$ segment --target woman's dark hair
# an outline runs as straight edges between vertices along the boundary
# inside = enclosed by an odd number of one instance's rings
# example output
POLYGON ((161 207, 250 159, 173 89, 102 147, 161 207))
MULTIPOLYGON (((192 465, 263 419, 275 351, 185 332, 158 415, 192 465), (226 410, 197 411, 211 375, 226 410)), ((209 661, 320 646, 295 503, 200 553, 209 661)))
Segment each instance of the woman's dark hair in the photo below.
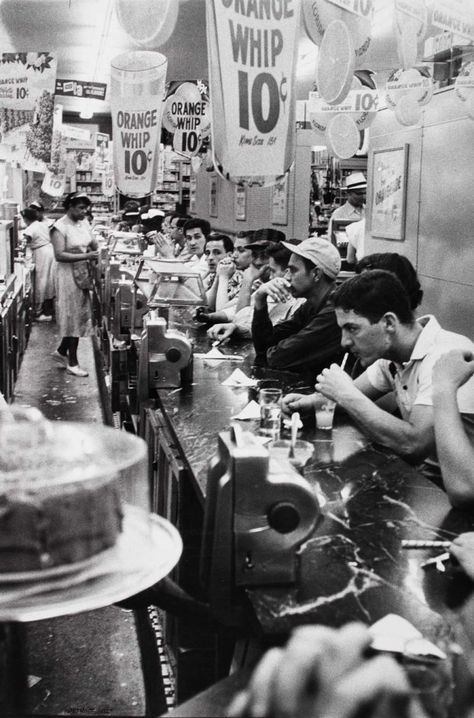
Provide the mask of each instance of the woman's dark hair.
POLYGON ((404 286, 394 273, 385 270, 373 269, 361 273, 342 283, 333 293, 331 297, 336 308, 354 312, 368 319, 372 324, 377 322, 388 312, 394 313, 402 324, 411 325, 415 319, 408 294, 404 286))
POLYGON ((271 243, 267 248, 266 253, 269 258, 273 258, 274 262, 280 267, 286 269, 288 265, 291 255, 291 251, 284 246, 278 243, 271 243))
POLYGON ((85 202, 89 206, 92 204, 89 198, 86 194, 74 192, 75 193, 70 193, 65 197, 63 205, 67 211, 70 207, 76 206, 77 204, 85 202))
POLYGON ((29 221, 33 221, 37 220, 37 213, 35 209, 30 208, 26 208, 20 211, 20 213, 23 218, 29 220, 29 221))
POLYGON ((224 249, 226 253, 232 253, 234 248, 233 242, 229 236, 221 233, 214 232, 210 233, 206 240, 206 244, 212 241, 222 241, 224 249))
POLYGON ((410 261, 404 256, 397 253, 374 253, 364 257, 357 263, 355 271, 359 274, 365 270, 374 269, 382 269, 394 273, 402 283, 406 290, 410 299, 410 303, 413 310, 420 305, 423 295, 423 291, 419 282, 416 271, 410 261))

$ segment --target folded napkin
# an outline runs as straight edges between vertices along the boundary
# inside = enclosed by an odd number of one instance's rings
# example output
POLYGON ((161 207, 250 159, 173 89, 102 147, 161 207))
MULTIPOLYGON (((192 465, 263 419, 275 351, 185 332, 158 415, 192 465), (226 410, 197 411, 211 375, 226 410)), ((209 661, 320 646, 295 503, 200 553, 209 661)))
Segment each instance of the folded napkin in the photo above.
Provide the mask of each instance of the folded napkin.
POLYGON ((253 386, 256 384, 256 380, 247 377, 243 371, 239 369, 235 369, 229 377, 220 384, 227 386, 253 386))
POLYGON ((252 400, 237 414, 231 418, 241 420, 247 420, 260 419, 260 406, 256 401, 252 400))
POLYGON ((447 655, 434 644, 423 637, 421 633, 408 621, 402 617, 395 614, 388 614, 372 625, 369 629, 372 639, 371 647, 376 650, 400 653, 406 655, 429 656, 441 659, 446 659, 447 655))

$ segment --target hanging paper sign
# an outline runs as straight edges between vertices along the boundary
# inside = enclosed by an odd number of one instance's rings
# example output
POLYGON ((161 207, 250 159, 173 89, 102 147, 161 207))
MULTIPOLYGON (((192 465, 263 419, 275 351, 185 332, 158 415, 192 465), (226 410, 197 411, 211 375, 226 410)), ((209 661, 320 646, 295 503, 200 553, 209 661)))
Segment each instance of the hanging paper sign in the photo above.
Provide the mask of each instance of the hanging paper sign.
POLYGON ((114 179, 114 175, 113 170, 108 170, 102 174, 102 194, 107 197, 113 196, 115 190, 114 179))
POLYGON ((163 115, 163 126, 174 135, 173 140, 173 147, 175 151, 190 157, 196 155, 201 149, 203 138, 208 136, 210 129, 210 110, 207 98, 207 87, 202 81, 192 82, 187 81, 183 83, 173 83, 169 90, 164 106, 163 115))
POLYGON ((59 197, 63 195, 65 190, 65 184, 66 176, 64 171, 58 173, 54 173, 49 170, 46 170, 43 182, 42 181, 41 190, 45 193, 54 197, 59 197))
POLYGON ((246 183, 250 177, 263 175, 273 182, 289 169, 294 159, 295 135, 295 65, 297 56, 300 3, 295 0, 276 3, 235 3, 228 0, 208 0, 206 7, 212 119, 211 130, 214 165, 224 177, 233 181, 246 183))
POLYGON ((474 40, 474 12, 472 7, 472 3, 466 2, 463 0, 436 0, 435 6, 433 7, 431 19, 432 24, 439 29, 454 33, 474 40))
POLYGON ((420 105, 425 105, 431 100, 433 93, 433 84, 431 76, 428 69, 424 68, 422 72, 415 68, 411 68, 406 70, 397 69, 392 72, 387 80, 385 89, 387 105, 394 110, 403 96, 409 95, 420 105))
POLYGON ((34 110, 36 101, 44 89, 54 92, 54 86, 57 61, 55 55, 45 52, 30 52, 26 53, 0 53, 0 107, 18 110, 34 110))
POLYGON ((394 26, 394 30, 397 46, 397 51, 400 63, 403 69, 407 69, 414 66, 417 62, 418 50, 418 44, 424 37, 427 29, 428 15, 426 6, 424 0, 395 0, 394 26))
POLYGON ((318 93, 310 93, 310 101, 309 112, 324 113, 330 112, 334 113, 349 112, 376 112, 378 105, 378 92, 365 87, 364 90, 353 90, 348 93, 343 103, 336 105, 331 105, 325 102, 322 98, 314 97, 318 93))
POLYGON ((53 53, 45 52, 0 53, 0 132, 3 144, 13 147, 11 159, 21 165, 23 169, 44 173, 51 156, 54 103, 54 89, 57 59, 53 53))
POLYGON ((328 0, 333 4, 358 16, 366 18, 371 16, 374 10, 372 0, 328 0))
POLYGON ((166 80, 167 58, 157 52, 137 51, 119 55, 111 61, 111 102, 113 133, 113 148, 115 183, 120 192, 131 197, 142 197, 152 193, 156 186, 157 169, 162 113, 162 107, 166 80))
POLYGON ((321 98, 317 92, 309 92, 308 111, 309 119, 312 129, 320 134, 324 134, 330 118, 336 114, 345 113, 350 113, 358 129, 362 130, 368 128, 376 118, 379 101, 379 97, 373 80, 368 72, 356 71, 363 76, 363 82, 357 75, 353 79, 351 89, 343 103, 336 105, 330 105, 321 98))
POLYGON ((331 22, 335 20, 342 20, 346 25, 350 34, 355 54, 356 65, 365 57, 371 42, 372 23, 374 12, 374 0, 302 0, 304 22, 308 36, 317 45, 321 44, 325 31, 331 22))

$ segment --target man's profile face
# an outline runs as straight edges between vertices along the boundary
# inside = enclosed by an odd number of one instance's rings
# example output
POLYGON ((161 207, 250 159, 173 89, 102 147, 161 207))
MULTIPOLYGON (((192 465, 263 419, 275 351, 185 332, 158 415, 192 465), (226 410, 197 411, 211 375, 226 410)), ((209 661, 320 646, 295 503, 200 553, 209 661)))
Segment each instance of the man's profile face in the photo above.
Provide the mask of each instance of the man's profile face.
POLYGON ((268 264, 270 279, 277 277, 284 277, 286 272, 286 267, 279 264, 275 261, 274 257, 269 257, 268 264))
POLYGON ((252 260, 252 252, 250 248, 245 248, 249 240, 245 237, 237 237, 234 243, 234 247, 233 258, 237 269, 242 270, 246 269, 251 264, 252 260))
POLYGON ((206 242, 206 238, 201 229, 202 228, 195 227, 186 231, 185 235, 187 248, 191 254, 201 257, 204 252, 206 242))
POLYGON ((345 349, 351 351, 361 362, 364 367, 369 365, 378 359, 386 357, 388 351, 391 345, 390 337, 385 330, 385 324, 383 316, 378 322, 372 324, 369 319, 351 310, 347 310, 336 307, 335 311, 337 322, 342 331, 341 346, 345 349))
POLYGON ((251 264, 258 270, 263 270, 264 267, 268 266, 268 258, 266 253, 264 249, 255 248, 251 250, 252 260, 251 264))
POLYGON ((366 198, 366 189, 355 189, 348 191, 347 199, 350 204, 355 207, 359 208, 363 206, 365 202, 366 198))
POLYGON ((302 258, 295 254, 292 254, 289 261, 286 275, 290 282, 292 294, 296 297, 304 297, 308 296, 315 285, 315 276, 313 271, 308 269, 302 258))
POLYGON ((229 254, 226 251, 222 240, 210 240, 206 242, 205 253, 208 265, 210 272, 215 272, 219 261, 229 254))

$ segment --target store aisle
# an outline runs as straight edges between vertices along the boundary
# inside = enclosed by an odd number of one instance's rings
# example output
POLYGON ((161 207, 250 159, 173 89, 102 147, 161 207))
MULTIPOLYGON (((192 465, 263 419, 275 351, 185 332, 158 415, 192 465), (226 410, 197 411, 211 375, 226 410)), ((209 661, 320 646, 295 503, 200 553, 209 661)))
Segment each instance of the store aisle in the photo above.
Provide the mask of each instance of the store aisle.
MULTIPOLYGON (((133 613, 113 606, 95 611, 27 624, 26 631, 30 686, 27 704, 28 715, 123 716, 143 716, 145 712, 144 690, 133 613)), ((82 421, 102 423, 102 414, 92 341, 81 338, 79 346, 79 360, 81 365, 89 371, 89 378, 76 378, 58 368, 50 356, 59 343, 56 324, 34 324, 15 390, 15 403, 39 408, 48 419, 82 421)))

